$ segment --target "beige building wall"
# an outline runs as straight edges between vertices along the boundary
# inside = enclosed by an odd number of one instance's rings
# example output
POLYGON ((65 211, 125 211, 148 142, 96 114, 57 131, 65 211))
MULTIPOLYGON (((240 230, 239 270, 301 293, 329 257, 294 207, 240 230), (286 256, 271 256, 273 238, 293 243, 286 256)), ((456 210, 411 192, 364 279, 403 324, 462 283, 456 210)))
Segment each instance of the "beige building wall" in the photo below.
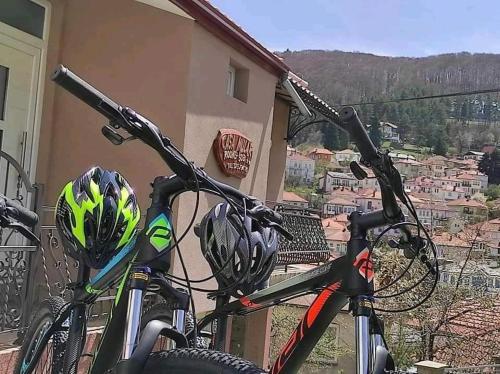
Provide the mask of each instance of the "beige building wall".
MULTIPOLYGON (((153 151, 138 141, 127 143, 119 147, 111 145, 101 134, 101 127, 106 123, 104 117, 50 81, 50 76, 57 64, 62 63, 119 103, 132 107, 156 123, 187 156, 214 177, 262 200, 280 201, 283 186, 286 152, 286 130, 288 118, 288 104, 274 97, 278 77, 209 32, 191 19, 132 0, 51 0, 52 7, 39 153, 37 168, 37 182, 45 185, 45 205, 53 205, 63 185, 93 165, 99 165, 122 172, 135 188, 144 214, 149 204, 150 183, 156 175, 168 175, 170 171, 153 151), (247 178, 241 179, 222 175, 212 151, 212 144, 220 128, 235 128, 252 140, 254 152, 247 178), (246 103, 226 95, 226 79, 230 61, 249 70, 248 93, 246 103), (116 17, 117 8, 121 16, 116 17)), ((191 231, 181 245, 191 279, 198 279, 209 275, 210 271, 201 253, 198 240, 191 231)), ((191 219, 196 194, 192 193, 181 197, 175 209, 177 233, 182 233, 191 219)), ((202 193, 196 223, 220 199, 202 193)), ((197 296, 197 313, 209 310, 212 306, 204 294, 197 296)), ((245 353, 248 357, 261 364, 266 360, 266 349, 245 353)), ((264 312, 247 323, 269 323, 269 314, 264 312)), ((177 257, 174 264, 174 272, 181 274, 177 257)), ((216 283, 212 282, 205 287, 216 288, 216 283)), ((258 340, 264 330, 251 338, 258 340)))
POLYGON ((289 110, 289 104, 281 99, 276 98, 274 104, 273 121, 273 125, 271 137, 271 148, 269 156, 269 164, 266 200, 268 201, 275 202, 282 201, 282 196, 284 184, 286 164, 286 150, 287 144, 286 140, 288 126, 289 110))
MULTIPOLYGON (((193 33, 185 134, 184 141, 184 151, 187 157, 203 167, 212 177, 235 187, 264 201, 266 197, 268 185, 267 179, 270 156, 275 88, 278 78, 262 68, 195 23, 193 33), (212 144, 220 128, 235 128, 251 139, 254 148, 253 157, 247 177, 243 179, 225 176, 220 170, 212 151, 212 144), (249 70, 248 98, 246 103, 226 95, 226 79, 230 61, 233 61, 249 70)), ((191 233, 181 245, 184 258, 189 264, 188 270, 193 278, 197 279, 208 276, 211 272, 201 253, 199 240, 191 233)), ((195 203, 195 193, 182 196, 178 214, 178 225, 177 232, 183 232, 192 217, 195 203)), ((203 216, 220 199, 202 192, 196 222, 200 221, 203 216)), ((210 309, 212 304, 206 301, 205 296, 199 295, 198 300, 198 311, 210 309)), ((216 288, 216 282, 210 282, 208 288, 216 288)), ((180 268, 176 262, 176 273, 180 275, 180 268)))
POLYGON ((157 175, 168 174, 167 168, 154 152, 138 141, 131 142, 119 147, 114 146, 101 135, 101 126, 106 123, 104 118, 85 104, 55 85, 49 78, 57 63, 64 64, 119 103, 133 107, 159 125, 164 132, 182 149, 184 140, 184 130, 187 101, 189 63, 193 23, 190 19, 131 0, 52 0, 52 12, 47 61, 47 72, 38 164, 37 182, 46 184, 45 202, 53 205, 61 188, 66 181, 77 176, 93 164, 121 171, 135 188, 139 196, 144 213, 146 209, 150 190, 149 182, 157 175), (118 8, 121 16, 115 16, 118 8))

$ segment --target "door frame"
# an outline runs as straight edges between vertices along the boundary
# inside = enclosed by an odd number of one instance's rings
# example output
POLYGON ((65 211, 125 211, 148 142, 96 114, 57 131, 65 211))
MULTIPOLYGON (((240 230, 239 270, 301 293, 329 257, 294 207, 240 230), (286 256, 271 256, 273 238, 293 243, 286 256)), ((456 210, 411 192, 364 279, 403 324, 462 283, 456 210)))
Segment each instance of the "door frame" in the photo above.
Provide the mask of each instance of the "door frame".
POLYGON ((31 122, 31 133, 28 137, 32 141, 28 145, 29 155, 29 159, 26 160, 27 172, 29 179, 33 183, 36 176, 36 170, 38 158, 39 140, 42 114, 46 68, 48 40, 49 36, 52 6, 48 0, 29 0, 45 8, 45 15, 43 33, 43 38, 41 39, 27 33, 4 23, 0 22, 0 33, 12 42, 19 50, 34 56, 36 65, 38 66, 38 76, 35 75, 32 84, 32 93, 36 96, 34 101, 34 108, 30 108, 30 113, 29 117, 31 122))

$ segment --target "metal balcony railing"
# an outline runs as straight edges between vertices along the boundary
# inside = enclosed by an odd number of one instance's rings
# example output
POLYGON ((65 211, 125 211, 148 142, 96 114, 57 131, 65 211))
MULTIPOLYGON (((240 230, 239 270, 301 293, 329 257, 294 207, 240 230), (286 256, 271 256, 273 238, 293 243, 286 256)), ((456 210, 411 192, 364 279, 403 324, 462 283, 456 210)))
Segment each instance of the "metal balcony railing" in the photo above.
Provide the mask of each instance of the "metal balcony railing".
POLYGON ((330 257, 330 252, 320 218, 307 209, 281 205, 276 208, 284 218, 283 226, 294 235, 294 241, 289 241, 280 237, 278 251, 278 265, 304 264, 326 262, 330 257))

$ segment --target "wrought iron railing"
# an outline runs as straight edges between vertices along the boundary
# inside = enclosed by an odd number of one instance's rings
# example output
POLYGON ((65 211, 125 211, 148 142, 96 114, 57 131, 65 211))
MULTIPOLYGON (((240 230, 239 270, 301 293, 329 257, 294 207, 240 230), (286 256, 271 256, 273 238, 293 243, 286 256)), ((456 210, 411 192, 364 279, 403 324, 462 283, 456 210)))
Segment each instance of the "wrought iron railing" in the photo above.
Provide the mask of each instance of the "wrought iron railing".
MULTIPOLYGON (((72 293, 67 287, 68 283, 75 281, 78 270, 78 261, 69 257, 64 253, 58 231, 54 223, 54 217, 55 207, 48 207, 46 206, 42 208, 40 217, 42 222, 40 229, 41 244, 32 265, 33 276, 38 280, 37 284, 32 287, 29 303, 35 305, 48 296, 60 296, 67 300, 71 299, 72 293)), ((100 297, 92 307, 90 317, 94 319, 101 319, 107 315, 114 299, 114 290, 110 290, 100 297)))
MULTIPOLYGON (((40 218, 38 226, 29 228, 40 235, 41 245, 37 246, 32 245, 18 233, 9 229, 0 229, 0 345, 10 344, 17 334, 22 333, 29 323, 34 307, 47 296, 57 295, 67 299, 72 295, 66 287, 68 283, 75 279, 78 263, 64 254, 58 234, 53 222, 54 207, 41 207, 41 197, 42 189, 40 185, 32 184, 26 172, 14 158, 0 150, 0 193, 5 195, 36 212, 40 218)), ((107 314, 114 296, 113 292, 109 292, 100 298, 91 311, 91 317, 101 318, 107 314)))
MULTIPOLYGON (((32 256, 37 249, 19 234, 13 230, 0 228, 0 333, 7 333, 17 329, 23 322, 23 310, 27 308, 26 302, 30 279, 28 275, 32 256)), ((35 211, 38 207, 40 192, 39 186, 31 183, 27 174, 21 165, 11 156, 0 150, 0 192, 6 196, 35 211)), ((37 231, 36 226, 30 229, 37 231)))
POLYGON ((280 237, 279 241, 278 256, 278 265, 304 264, 326 262, 330 257, 330 253, 320 218, 307 209, 287 206, 282 206, 275 207, 283 217, 283 226, 294 235, 294 241, 289 241, 280 237))

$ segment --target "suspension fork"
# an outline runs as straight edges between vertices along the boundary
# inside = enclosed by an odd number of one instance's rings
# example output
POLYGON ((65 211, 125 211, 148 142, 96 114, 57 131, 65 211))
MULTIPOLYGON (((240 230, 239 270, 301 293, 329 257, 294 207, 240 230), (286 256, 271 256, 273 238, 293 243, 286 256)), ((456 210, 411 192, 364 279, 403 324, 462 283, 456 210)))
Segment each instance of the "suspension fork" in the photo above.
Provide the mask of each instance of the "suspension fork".
MULTIPOLYGON (((176 308, 172 310, 172 327, 180 333, 183 334, 187 333, 186 332, 186 310, 181 308, 176 308)), ((175 341, 171 340, 170 343, 175 349, 176 345, 175 341)), ((177 291, 184 293, 185 293, 185 291, 181 289, 177 289, 177 291)), ((193 327, 196 328, 196 326, 193 327)))
MULTIPOLYGON (((76 374, 77 372, 80 356, 84 347, 85 338, 86 316, 87 305, 84 303, 79 303, 72 310, 69 317, 69 326, 67 346, 64 359, 63 368, 63 374, 76 374)), ((76 285, 84 284, 88 281, 90 274, 90 268, 81 263, 78 272, 76 285)), ((76 287, 74 291, 74 299, 78 300, 85 292, 82 288, 76 287)))
POLYGON ((371 366, 371 371, 374 372, 375 368, 375 363, 376 357, 377 347, 382 346, 380 347, 385 347, 383 338, 384 332, 384 327, 383 320, 379 319, 373 312, 370 317, 370 324, 369 328, 370 338, 370 344, 371 366))
POLYGON ((371 350, 370 327, 371 306, 369 298, 365 296, 359 296, 351 300, 351 307, 352 313, 355 319, 355 333, 356 355, 356 374, 370 374, 373 359, 371 350))
POLYGON ((130 358, 136 345, 140 329, 144 293, 146 290, 150 280, 150 275, 151 271, 149 267, 138 267, 131 272, 129 283, 129 297, 128 301, 126 319, 124 340, 122 354, 122 359, 126 360, 130 358))

